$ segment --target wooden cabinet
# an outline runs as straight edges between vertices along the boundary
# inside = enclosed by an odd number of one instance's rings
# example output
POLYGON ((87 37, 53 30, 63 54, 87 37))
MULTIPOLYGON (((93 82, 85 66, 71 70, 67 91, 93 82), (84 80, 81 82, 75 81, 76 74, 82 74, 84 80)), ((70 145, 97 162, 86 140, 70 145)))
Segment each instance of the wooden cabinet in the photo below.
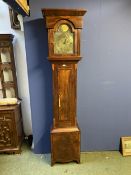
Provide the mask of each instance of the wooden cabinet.
POLYGON ((48 30, 48 53, 49 57, 48 58, 52 65, 53 79, 53 126, 51 130, 51 165, 54 165, 55 162, 63 162, 61 163, 72 161, 80 162, 80 130, 77 123, 77 116, 76 111, 77 101, 77 97, 76 93, 77 89, 77 62, 81 59, 80 52, 80 34, 82 27, 82 17, 87 11, 83 9, 43 9, 42 11, 44 16, 46 20, 46 26, 48 30))
MULTIPOLYGON (((9 105, 0 105, 0 152, 9 152, 20 153, 21 149, 21 145, 23 136, 22 127, 22 120, 21 115, 20 102, 17 103, 19 104, 9 105)), ((0 34, 0 99, 7 98, 18 98, 18 93, 16 77, 15 63, 14 59, 13 48, 12 41, 13 43, 13 35, 9 34, 0 34)))
POLYGON ((21 151, 21 146, 23 134, 22 129, 22 121, 21 117, 20 104, 16 104, 18 105, 12 105, 0 106, 0 152, 20 153, 21 151))
POLYGON ((14 59, 13 46, 12 44, 13 40, 13 35, 9 34, 0 34, 0 98, 9 98, 18 97, 18 93, 16 77, 16 72, 14 59))

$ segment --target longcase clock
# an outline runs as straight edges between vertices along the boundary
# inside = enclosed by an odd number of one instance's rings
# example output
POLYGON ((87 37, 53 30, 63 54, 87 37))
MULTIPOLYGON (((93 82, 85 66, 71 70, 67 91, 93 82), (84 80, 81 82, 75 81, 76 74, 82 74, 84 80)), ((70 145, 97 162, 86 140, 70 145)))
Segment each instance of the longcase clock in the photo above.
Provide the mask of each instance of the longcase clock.
POLYGON ((52 66, 53 78, 53 126, 51 130, 51 165, 57 162, 61 162, 61 163, 73 161, 80 162, 80 130, 77 123, 76 112, 76 105, 77 99, 76 95, 77 79, 77 62, 81 59, 80 52, 80 34, 82 27, 82 23, 83 23, 82 19, 87 10, 81 9, 42 9, 43 15, 46 21, 46 26, 48 30, 48 60, 51 61, 52 66))

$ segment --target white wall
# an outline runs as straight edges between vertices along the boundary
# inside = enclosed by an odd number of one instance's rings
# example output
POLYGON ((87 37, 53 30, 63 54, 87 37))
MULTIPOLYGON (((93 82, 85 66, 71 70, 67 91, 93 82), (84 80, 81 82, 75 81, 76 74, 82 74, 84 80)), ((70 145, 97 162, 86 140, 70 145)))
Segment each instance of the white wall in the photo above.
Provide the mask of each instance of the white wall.
POLYGON ((22 100, 22 113, 24 129, 25 134, 28 135, 32 134, 32 126, 31 117, 30 98, 29 90, 28 79, 27 66, 26 59, 25 42, 24 33, 23 31, 15 30, 11 29, 10 20, 9 14, 8 5, 1 0, 0 1, 0 34, 5 34, 9 33, 14 35, 15 36, 14 43, 14 50, 16 66, 17 78, 18 86, 19 96, 22 100))

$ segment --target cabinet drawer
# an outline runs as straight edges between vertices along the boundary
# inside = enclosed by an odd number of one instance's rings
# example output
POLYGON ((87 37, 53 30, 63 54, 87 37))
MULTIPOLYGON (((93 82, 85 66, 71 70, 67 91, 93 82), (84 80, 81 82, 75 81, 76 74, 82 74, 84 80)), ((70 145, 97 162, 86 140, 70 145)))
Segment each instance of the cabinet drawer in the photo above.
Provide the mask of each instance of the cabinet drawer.
POLYGON ((7 119, 13 119, 14 118, 13 115, 14 117, 14 112, 12 111, 0 111, 0 122, 2 120, 3 121, 7 119))

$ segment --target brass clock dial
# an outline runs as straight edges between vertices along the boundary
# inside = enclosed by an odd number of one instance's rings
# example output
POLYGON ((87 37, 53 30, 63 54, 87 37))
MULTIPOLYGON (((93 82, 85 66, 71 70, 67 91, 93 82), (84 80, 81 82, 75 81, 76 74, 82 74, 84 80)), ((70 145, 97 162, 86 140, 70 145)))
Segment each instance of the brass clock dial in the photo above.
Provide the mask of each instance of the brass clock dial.
POLYGON ((73 32, 71 32, 70 27, 66 24, 61 24, 58 29, 54 34, 54 53, 57 54, 73 54, 74 50, 74 39, 73 32))

